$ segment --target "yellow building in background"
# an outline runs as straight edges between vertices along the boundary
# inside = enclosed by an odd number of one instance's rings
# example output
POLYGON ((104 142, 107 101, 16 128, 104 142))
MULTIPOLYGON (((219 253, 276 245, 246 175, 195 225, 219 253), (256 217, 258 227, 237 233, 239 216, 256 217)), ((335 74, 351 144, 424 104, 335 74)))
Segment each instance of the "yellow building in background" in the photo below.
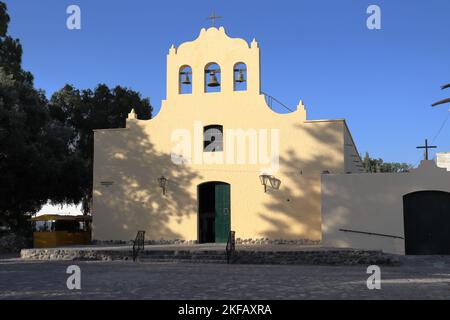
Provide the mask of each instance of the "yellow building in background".
POLYGON ((95 240, 128 240, 134 238, 138 230, 146 230, 146 240, 179 240, 203 242, 226 242, 230 230, 236 230, 236 238, 249 239, 321 240, 321 189, 320 178, 322 173, 355 173, 363 171, 360 157, 344 120, 308 120, 305 107, 301 101, 294 112, 284 113, 274 112, 260 88, 260 50, 255 39, 249 44, 244 40, 227 36, 223 27, 202 29, 196 40, 170 48, 167 58, 167 94, 158 115, 150 120, 138 120, 133 113, 128 116, 126 128, 95 130, 94 137, 93 236, 95 240))

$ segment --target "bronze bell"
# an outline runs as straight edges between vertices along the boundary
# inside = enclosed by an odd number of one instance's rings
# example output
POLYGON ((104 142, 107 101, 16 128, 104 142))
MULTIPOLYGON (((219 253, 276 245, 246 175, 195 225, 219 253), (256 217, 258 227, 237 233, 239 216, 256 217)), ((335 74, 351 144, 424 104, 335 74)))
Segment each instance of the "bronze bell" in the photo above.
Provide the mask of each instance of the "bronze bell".
POLYGON ((210 87, 216 87, 220 86, 220 83, 219 83, 215 74, 215 72, 211 72, 210 74, 210 78, 208 84, 206 84, 210 87))
POLYGON ((236 78, 236 82, 240 83, 245 82, 243 71, 244 70, 239 70, 237 80, 236 78))
POLYGON ((185 73, 184 80, 183 78, 182 84, 189 85, 191 84, 191 79, 190 81, 189 74, 187 73, 185 73))

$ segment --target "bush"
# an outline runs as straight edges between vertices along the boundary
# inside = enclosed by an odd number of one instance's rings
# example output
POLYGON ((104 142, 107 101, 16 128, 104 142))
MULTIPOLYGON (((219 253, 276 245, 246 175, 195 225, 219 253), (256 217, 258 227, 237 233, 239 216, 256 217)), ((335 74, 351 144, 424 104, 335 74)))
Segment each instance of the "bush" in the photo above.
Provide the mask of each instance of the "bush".
POLYGON ((7 234, 5 234, 0 237, 0 253, 7 253, 20 252, 20 250, 24 248, 31 247, 31 239, 28 238, 22 235, 18 235, 11 233, 7 234))

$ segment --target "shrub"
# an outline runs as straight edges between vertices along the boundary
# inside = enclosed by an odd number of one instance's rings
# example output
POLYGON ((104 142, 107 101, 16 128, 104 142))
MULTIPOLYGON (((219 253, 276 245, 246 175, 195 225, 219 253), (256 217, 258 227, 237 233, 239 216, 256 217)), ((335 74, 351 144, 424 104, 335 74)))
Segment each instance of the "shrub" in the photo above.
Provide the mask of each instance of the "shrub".
POLYGON ((24 248, 31 247, 31 239, 26 237, 22 235, 18 235, 11 233, 7 234, 3 234, 0 238, 0 253, 5 253, 20 252, 20 250, 24 248))

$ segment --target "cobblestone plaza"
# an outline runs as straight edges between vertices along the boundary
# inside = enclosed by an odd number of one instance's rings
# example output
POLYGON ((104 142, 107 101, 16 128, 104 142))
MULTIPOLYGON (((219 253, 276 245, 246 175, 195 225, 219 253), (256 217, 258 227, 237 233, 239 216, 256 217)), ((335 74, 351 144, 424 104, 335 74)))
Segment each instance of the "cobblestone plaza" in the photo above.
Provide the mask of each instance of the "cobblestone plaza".
POLYGON ((421 258, 406 258, 402 266, 388 267, 381 267, 381 290, 368 290, 366 283, 368 277, 367 266, 315 266, 293 265, 289 266, 271 265, 239 265, 172 263, 149 263, 121 261, 106 262, 58 261, 25 261, 15 258, 0 260, 0 299, 194 299, 386 299, 450 299, 450 258, 440 257, 423 257, 421 258), (67 267, 75 264, 81 268, 81 290, 67 290, 66 281, 70 275, 66 273, 67 267))

